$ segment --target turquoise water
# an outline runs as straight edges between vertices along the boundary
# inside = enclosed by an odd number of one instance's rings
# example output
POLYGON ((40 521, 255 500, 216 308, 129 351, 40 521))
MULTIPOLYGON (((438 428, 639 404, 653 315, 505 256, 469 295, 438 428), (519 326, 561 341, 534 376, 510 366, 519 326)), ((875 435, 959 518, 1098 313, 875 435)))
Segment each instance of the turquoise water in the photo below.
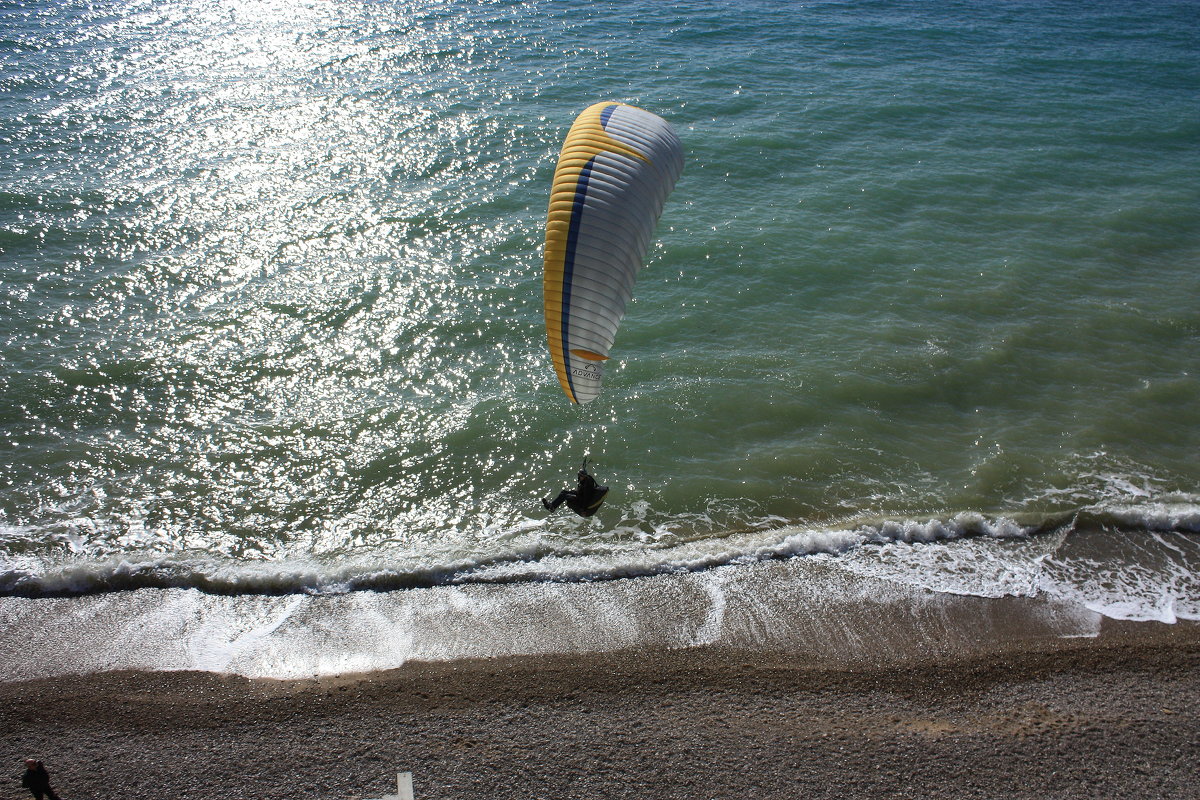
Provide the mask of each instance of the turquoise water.
POLYGON ((10 595, 83 594, 114 588, 173 587, 240 593, 387 589, 473 582, 572 581, 682 571, 795 555, 854 559, 871 547, 890 570, 957 593, 1015 594, 1091 586, 1095 574, 1054 561, 1064 535, 1108 531, 1136 544, 1104 550, 1135 565, 1154 540, 1178 556, 1126 592, 1106 578, 1102 605, 1132 617, 1200 616, 1200 465, 1200 310, 1200 15, 1194 3, 1003 3, 507 2, 355 4, 316 2, 29 2, 0 2, 0 591, 10 595), (541 229, 558 147, 576 113, 602 98, 634 103, 668 118, 683 139, 686 163, 618 338, 601 399, 581 409, 566 402, 548 364, 541 313, 541 229), (613 492, 593 520, 543 513, 538 500, 567 484, 585 454, 613 492), (1021 568, 982 576, 964 566, 997 556, 1054 567, 1033 582, 1021 568))

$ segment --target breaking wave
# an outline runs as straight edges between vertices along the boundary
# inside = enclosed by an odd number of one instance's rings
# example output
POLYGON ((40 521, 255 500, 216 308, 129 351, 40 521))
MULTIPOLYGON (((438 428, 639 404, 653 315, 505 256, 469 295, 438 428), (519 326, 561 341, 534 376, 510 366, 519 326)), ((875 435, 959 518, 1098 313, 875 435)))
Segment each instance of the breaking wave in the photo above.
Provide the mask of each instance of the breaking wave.
MULTIPOLYGON (((0 595, 33 597, 70 596, 149 588, 195 589, 209 594, 339 594, 356 591, 390 591, 448 585, 535 582, 593 582, 664 574, 698 572, 722 566, 791 558, 839 559, 856 571, 869 564, 876 575, 896 571, 904 582, 919 573, 921 584, 932 590, 985 596, 1026 595, 1039 591, 1038 579, 1032 577, 1071 535, 1103 530, 1133 542, 1162 533, 1193 534, 1200 532, 1200 509, 1192 499, 1183 497, 1141 504, 1123 503, 1049 514, 989 515, 966 511, 942 518, 887 518, 847 520, 825 526, 773 525, 663 544, 635 541, 633 535, 616 535, 611 541, 581 545, 537 529, 523 531, 484 557, 466 552, 420 553, 385 548, 322 556, 298 555, 272 560, 245 561, 201 552, 123 554, 106 557, 11 555, 0 574, 0 595), (1038 552, 1013 551, 1012 543, 1030 543, 1038 552), (930 551, 925 558, 912 557, 919 548, 930 551), (903 549, 904 559, 891 558, 903 549)), ((1200 572, 1200 563, 1179 568, 1200 572)))

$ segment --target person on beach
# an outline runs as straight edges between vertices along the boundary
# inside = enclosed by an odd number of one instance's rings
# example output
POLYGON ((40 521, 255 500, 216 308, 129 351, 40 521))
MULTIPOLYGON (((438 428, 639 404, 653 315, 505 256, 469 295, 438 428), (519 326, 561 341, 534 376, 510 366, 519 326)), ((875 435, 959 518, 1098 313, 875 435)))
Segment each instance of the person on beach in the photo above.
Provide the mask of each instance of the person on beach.
POLYGON ((22 782, 25 787, 30 790, 36 800, 59 800, 59 798, 51 787, 49 775, 42 761, 32 759, 24 759, 26 770, 22 782))
POLYGON ((577 474, 578 484, 575 490, 563 489, 554 500, 542 499, 543 506, 550 511, 554 511, 564 502, 577 514, 584 517, 589 517, 595 514, 603 502, 608 490, 608 486, 600 486, 586 470, 587 459, 577 474))

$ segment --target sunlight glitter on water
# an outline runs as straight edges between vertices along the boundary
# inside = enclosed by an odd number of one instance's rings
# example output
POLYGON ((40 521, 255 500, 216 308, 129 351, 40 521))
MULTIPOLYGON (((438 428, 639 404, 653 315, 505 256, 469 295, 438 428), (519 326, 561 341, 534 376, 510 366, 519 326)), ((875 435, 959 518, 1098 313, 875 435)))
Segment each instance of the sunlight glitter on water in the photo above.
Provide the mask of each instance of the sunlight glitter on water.
MULTIPOLYGON (((1102 500, 1128 501, 1135 529, 1159 524, 1152 511, 1165 496, 1195 497, 1194 296, 1194 138, 1186 135, 1195 67, 1174 57, 1191 46, 1168 4, 1141 13, 1121 43, 1052 7, 1013 20, 981 7, 969 24, 941 6, 877 15, 871 8, 805 7, 796 26, 750 3, 731 17, 714 7, 681 17, 673 6, 476 3, 428 4, 141 3, 7 8, 16 49, 0 52, 0 140, 6 149, 0 205, 3 470, 0 537, 11 586, 40 573, 59 588, 81 574, 94 590, 110 574, 219 587, 329 591, 383 574, 397 586, 484 578, 589 579, 736 563, 797 548, 793 527, 836 538, 846 519, 878 518, 902 529, 952 530, 965 513, 996 521, 1085 512, 1102 500), (583 104, 603 96, 638 102, 667 116, 683 135, 688 158, 620 338, 604 396, 587 410, 566 406, 545 366, 539 252, 549 176, 564 131, 583 104), (537 498, 561 487, 586 453, 614 490, 601 518, 543 517, 537 498), (1072 77, 1072 56, 1088 38, 1109 60, 1072 77), (1153 98, 1154 116, 1128 105, 1131 96, 1153 98)), ((901 537, 880 548, 898 563, 922 564, 922 551, 901 537)), ((1011 543, 996 536, 972 543, 992 555, 1011 543)), ((944 585, 963 585, 943 552, 944 585)), ((1183 532, 1194 506, 1172 516, 1183 532)))

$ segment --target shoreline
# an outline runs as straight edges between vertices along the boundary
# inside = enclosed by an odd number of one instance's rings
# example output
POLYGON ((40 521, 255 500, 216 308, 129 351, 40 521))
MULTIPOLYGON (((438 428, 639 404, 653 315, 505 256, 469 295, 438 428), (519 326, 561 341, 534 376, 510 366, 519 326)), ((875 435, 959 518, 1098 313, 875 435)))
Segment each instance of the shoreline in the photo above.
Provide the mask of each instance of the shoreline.
MULTIPOLYGON (((1123 623, 1105 620, 1096 637, 996 640, 978 651, 897 657, 878 650, 872 658, 823 665, 806 654, 712 646, 410 663, 392 670, 294 680, 254 679, 207 672, 104 672, 0 683, 0 722, 14 770, 24 756, 43 759, 66 800, 140 795, 185 798, 375 798, 395 792, 395 772, 411 770, 416 798, 727 797, 1123 798, 1185 796, 1192 790, 1200 740, 1200 624, 1123 623)), ((22 795, 15 776, 0 797, 22 795)))
MULTIPOLYGON (((0 652, 23 655, 0 663, 0 681, 122 670, 215 672, 258 678, 292 679, 381 671, 416 662, 463 662, 479 658, 644 650, 682 651, 704 646, 758 652, 785 652, 810 663, 852 665, 886 652, 890 658, 961 657, 1010 642, 1097 635, 1104 616, 1062 596, 982 597, 855 573, 839 560, 796 558, 613 581, 459 586, 392 592, 355 592, 341 595, 221 596, 190 590, 141 590, 75 598, 0 598, 0 652), (39 648, 28 648, 29 630, 39 630, 39 648)), ((1022 549, 1042 543, 1018 542, 1016 557, 1022 564, 1032 557, 1022 549)))

